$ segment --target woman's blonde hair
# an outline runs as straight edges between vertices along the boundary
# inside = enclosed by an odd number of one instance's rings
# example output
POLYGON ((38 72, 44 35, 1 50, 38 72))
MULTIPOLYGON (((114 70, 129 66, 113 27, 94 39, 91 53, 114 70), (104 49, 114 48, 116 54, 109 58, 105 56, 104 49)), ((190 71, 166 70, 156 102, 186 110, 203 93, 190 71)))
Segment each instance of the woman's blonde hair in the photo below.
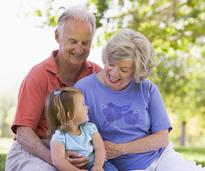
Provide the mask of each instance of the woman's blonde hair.
POLYGON ((63 88, 59 90, 56 90, 50 93, 46 100, 45 110, 46 116, 48 123, 49 129, 49 136, 51 137, 53 133, 54 133, 56 129, 59 129, 64 132, 69 131, 72 126, 73 126, 73 122, 75 111, 74 97, 78 94, 82 94, 79 90, 72 87, 66 87, 68 88, 63 88))
POLYGON ((152 69, 155 65, 153 61, 154 51, 150 42, 144 35, 131 29, 122 29, 122 30, 112 37, 104 47, 102 51, 102 60, 104 64, 108 61, 110 63, 114 63, 120 60, 129 58, 133 59, 135 71, 134 72, 134 78, 136 82, 139 82, 147 78, 150 74, 152 69))

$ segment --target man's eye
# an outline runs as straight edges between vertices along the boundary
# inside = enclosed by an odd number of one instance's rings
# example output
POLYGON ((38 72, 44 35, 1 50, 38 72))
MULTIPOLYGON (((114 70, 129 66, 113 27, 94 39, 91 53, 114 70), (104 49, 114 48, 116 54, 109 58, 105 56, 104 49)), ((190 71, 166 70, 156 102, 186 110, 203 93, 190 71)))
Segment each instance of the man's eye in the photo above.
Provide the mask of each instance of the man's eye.
POLYGON ((70 42, 68 43, 74 44, 78 41, 71 39, 67 41, 70 42))
POLYGON ((109 63, 109 66, 113 66, 112 67, 116 65, 113 65, 115 64, 109 63))
POLYGON ((90 45, 90 42, 82 42, 83 45, 90 45))

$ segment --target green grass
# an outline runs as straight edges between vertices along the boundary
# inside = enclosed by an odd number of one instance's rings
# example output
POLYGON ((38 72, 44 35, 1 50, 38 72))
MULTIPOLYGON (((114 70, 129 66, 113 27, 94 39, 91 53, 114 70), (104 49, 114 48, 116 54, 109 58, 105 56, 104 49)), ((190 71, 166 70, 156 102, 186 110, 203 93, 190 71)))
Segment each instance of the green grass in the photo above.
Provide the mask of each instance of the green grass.
POLYGON ((0 154, 0 171, 4 171, 5 170, 5 166, 6 154, 0 154))
POLYGON ((187 159, 189 160, 193 160, 196 161, 197 164, 200 164, 205 167, 205 148, 193 148, 189 147, 191 148, 185 147, 187 148, 183 147, 176 147, 175 150, 177 151, 181 154, 187 159))
MULTIPOLYGON (((179 152, 187 159, 193 160, 205 167, 205 148, 186 148, 178 147, 174 149, 177 149, 175 150, 179 152)), ((4 171, 5 169, 5 164, 6 154, 0 150, 0 171, 4 171)))

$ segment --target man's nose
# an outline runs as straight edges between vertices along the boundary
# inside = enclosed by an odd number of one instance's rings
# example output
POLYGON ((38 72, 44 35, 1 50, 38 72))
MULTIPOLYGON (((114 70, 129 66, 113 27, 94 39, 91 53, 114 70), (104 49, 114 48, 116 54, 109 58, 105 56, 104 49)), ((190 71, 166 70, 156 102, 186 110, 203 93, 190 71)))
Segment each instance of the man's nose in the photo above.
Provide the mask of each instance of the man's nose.
POLYGON ((83 47, 82 42, 81 44, 80 42, 76 44, 75 47, 75 51, 76 55, 81 55, 83 52, 83 47))

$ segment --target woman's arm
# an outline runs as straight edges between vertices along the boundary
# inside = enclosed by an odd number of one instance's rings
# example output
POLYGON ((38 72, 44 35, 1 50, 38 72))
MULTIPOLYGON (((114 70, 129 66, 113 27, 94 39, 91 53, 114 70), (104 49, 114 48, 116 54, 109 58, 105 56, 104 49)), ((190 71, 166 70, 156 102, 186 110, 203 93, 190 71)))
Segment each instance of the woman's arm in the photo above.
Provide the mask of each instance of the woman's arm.
POLYGON ((97 132, 93 134, 92 137, 92 141, 94 148, 95 154, 95 158, 94 165, 92 169, 92 171, 103 171, 103 167, 105 160, 105 150, 103 141, 99 133, 97 132))
POLYGON ((141 138, 140 138, 136 140, 121 144, 116 144, 109 141, 104 141, 106 152, 106 157, 107 159, 111 159, 117 157, 121 155, 135 153, 143 153, 152 151, 157 150, 160 148, 167 146, 169 142, 169 134, 168 129, 167 129, 155 133, 151 135, 141 138))
POLYGON ((51 157, 53 165, 60 171, 87 171, 85 170, 81 170, 74 166, 67 160, 66 159, 66 155, 64 146, 61 142, 57 141, 53 141, 50 145, 51 157))

